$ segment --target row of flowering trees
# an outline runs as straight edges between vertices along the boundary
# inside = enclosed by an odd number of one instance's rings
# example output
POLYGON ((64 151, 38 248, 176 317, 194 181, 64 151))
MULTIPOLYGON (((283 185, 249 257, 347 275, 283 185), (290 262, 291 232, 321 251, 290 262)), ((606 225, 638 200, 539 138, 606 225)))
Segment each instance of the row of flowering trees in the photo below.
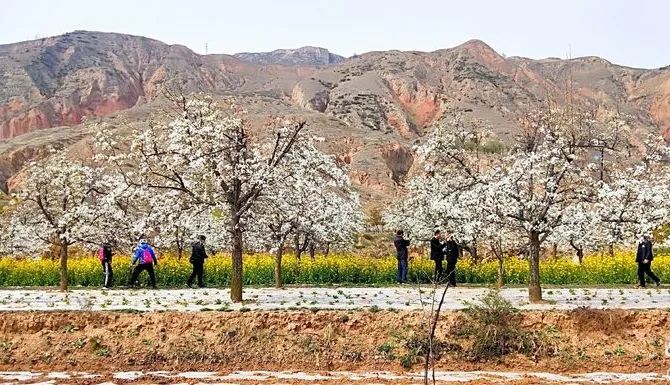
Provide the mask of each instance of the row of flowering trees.
POLYGON ((507 146, 491 146, 498 141, 489 130, 476 122, 467 122, 459 116, 436 125, 427 140, 416 149, 424 168, 409 183, 407 197, 386 214, 386 221, 394 227, 403 228, 420 237, 428 237, 435 226, 446 228, 457 238, 463 248, 477 260, 480 247, 486 246, 499 259, 499 281, 503 279, 503 254, 526 255, 530 263, 529 299, 534 302, 541 301, 540 274, 540 257, 542 245, 549 244, 571 250, 581 259, 585 250, 612 249, 617 243, 629 243, 641 235, 650 233, 670 220, 670 149, 660 136, 636 134, 620 116, 596 119, 593 114, 583 113, 568 109, 551 109, 530 114, 521 119, 520 131, 507 146))
POLYGON ((242 255, 245 250, 273 250, 276 255, 276 284, 281 287, 281 259, 287 240, 297 237, 319 245, 349 245, 361 222, 361 212, 357 194, 351 188, 348 178, 332 157, 321 153, 305 130, 305 123, 279 119, 271 122, 260 135, 252 135, 243 113, 230 101, 218 106, 207 97, 176 100, 176 116, 169 124, 152 123, 123 137, 101 127, 95 141, 95 166, 90 166, 59 153, 44 161, 32 164, 28 169, 23 183, 8 211, 7 231, 1 243, 7 252, 33 252, 56 246, 60 252, 62 289, 67 290, 67 265, 68 247, 74 244, 93 247, 103 241, 113 240, 120 248, 131 248, 140 236, 151 236, 158 247, 173 247, 180 253, 196 234, 205 234, 211 247, 230 250, 232 256, 231 299, 242 301, 243 264, 242 255))
MULTIPOLYGON (((12 205, 4 208, 0 243, 5 253, 30 252, 56 247, 61 259, 61 289, 67 289, 67 249, 74 244, 93 247, 103 241, 114 240, 119 247, 130 249, 140 236, 151 236, 157 246, 175 248, 180 254, 196 234, 205 234, 213 247, 231 251, 233 264, 231 296, 234 301, 242 301, 243 250, 272 250, 276 257, 275 282, 282 286, 281 262, 284 250, 291 241, 299 252, 307 245, 351 245, 361 222, 360 203, 345 173, 331 157, 320 152, 302 123, 275 119, 259 134, 251 136, 243 113, 231 102, 218 106, 207 98, 176 99, 176 117, 167 124, 153 123, 124 137, 100 127, 95 140, 95 160, 86 164, 60 153, 28 167, 12 205)), ((504 275, 502 260, 505 254, 526 255, 530 265, 530 301, 541 301, 539 278, 540 252, 545 243, 572 250, 580 259, 586 250, 610 248, 656 229, 670 220, 670 164, 670 150, 662 138, 652 135, 639 135, 618 116, 595 119, 593 115, 570 110, 553 109, 525 115, 515 136, 501 141, 479 122, 467 122, 459 116, 436 125, 417 151, 422 167, 410 183, 407 196, 386 215, 386 223, 427 239, 436 225, 448 229, 476 260, 484 246, 498 258, 501 280, 504 275)))

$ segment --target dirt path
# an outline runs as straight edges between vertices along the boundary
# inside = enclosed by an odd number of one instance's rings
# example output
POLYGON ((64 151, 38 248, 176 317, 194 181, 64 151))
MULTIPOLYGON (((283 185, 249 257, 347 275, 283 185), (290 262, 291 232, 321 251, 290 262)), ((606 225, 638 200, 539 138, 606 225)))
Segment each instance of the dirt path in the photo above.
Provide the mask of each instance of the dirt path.
MULTIPOLYGON (((404 373, 384 372, 318 372, 310 373, 302 372, 237 371, 228 373, 210 372, 119 372, 97 373, 67 372, 0 372, 0 380, 8 384, 93 384, 116 384, 137 383, 148 384, 152 383, 165 384, 269 384, 338 384, 353 383, 362 385, 377 384, 415 384, 423 382, 423 374, 415 372, 404 373)), ((574 384, 609 383, 613 384, 642 383, 662 384, 670 381, 670 375, 655 373, 622 373, 600 372, 564 375, 542 372, 478 372, 435 372, 435 381, 440 384, 574 384)))
MULTIPOLYGON (((371 309, 416 310, 429 303, 432 294, 430 290, 413 287, 396 287, 392 288, 295 288, 279 289, 265 288, 245 290, 245 304, 230 304, 229 290, 217 289, 182 290, 178 289, 152 290, 75 290, 64 294, 54 290, 32 290, 28 289, 0 290, 0 311, 35 311, 109 310, 166 311, 241 310, 350 309, 371 309)), ((527 290, 522 288, 510 288, 501 290, 501 295, 523 310, 567 310, 580 308, 607 309, 670 309, 670 289, 544 289, 546 303, 530 305, 527 300, 527 290)), ((485 294, 489 290, 484 288, 458 288, 449 290, 444 306, 445 310, 456 310, 464 308, 464 302, 472 301, 485 294)))

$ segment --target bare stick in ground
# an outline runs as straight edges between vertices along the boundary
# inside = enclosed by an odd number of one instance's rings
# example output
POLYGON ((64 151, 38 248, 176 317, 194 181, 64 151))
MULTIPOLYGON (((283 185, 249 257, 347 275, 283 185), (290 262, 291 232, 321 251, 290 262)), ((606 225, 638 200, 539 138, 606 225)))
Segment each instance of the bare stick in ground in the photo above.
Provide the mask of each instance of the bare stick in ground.
POLYGON ((452 270, 446 278, 447 279, 447 283, 443 291, 439 302, 437 308, 435 308, 435 297, 439 284, 438 280, 434 280, 433 294, 430 317, 428 340, 428 349, 426 353, 424 365, 424 384, 428 385, 428 370, 430 365, 432 372, 432 383, 436 384, 435 371, 434 342, 434 338, 439 316, 447 291, 450 286, 449 279, 454 272, 452 270))

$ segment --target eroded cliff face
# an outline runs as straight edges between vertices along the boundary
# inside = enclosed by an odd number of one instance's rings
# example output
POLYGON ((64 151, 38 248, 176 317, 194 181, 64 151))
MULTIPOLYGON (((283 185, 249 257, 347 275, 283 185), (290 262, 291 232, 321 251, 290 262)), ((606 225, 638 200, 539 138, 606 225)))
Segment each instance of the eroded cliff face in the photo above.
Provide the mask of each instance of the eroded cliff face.
POLYGON ((435 88, 429 87, 413 79, 409 79, 386 77, 385 80, 393 96, 400 104, 409 116, 412 122, 418 127, 425 128, 429 126, 442 116, 443 112, 443 106, 440 97, 436 92, 435 88))
POLYGON ((670 68, 664 70, 659 77, 663 80, 650 84, 650 92, 646 99, 649 99, 649 110, 652 117, 659 127, 665 138, 670 141, 670 68))
POLYGON ((323 84, 311 79, 300 81, 293 89, 291 99, 293 103, 310 110, 321 112, 325 112, 328 106, 330 99, 330 89, 323 84))
POLYGON ((396 184, 403 184, 406 180, 406 178, 414 162, 414 156, 411 150, 398 143, 392 143, 379 148, 386 165, 390 171, 389 176, 396 184))

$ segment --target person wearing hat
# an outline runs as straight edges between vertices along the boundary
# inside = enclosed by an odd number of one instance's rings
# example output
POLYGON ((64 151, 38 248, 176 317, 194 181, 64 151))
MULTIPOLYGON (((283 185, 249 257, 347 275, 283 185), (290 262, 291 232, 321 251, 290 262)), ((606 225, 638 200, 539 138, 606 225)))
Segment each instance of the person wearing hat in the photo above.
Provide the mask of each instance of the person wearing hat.
POLYGON ((141 239, 138 246, 135 251, 134 256, 131 262, 131 267, 137 263, 132 273, 131 280, 129 285, 131 288, 135 286, 140 273, 145 270, 148 272, 152 288, 156 289, 156 282, 154 268, 157 264, 157 259, 153 248, 149 245, 145 239, 141 239))

